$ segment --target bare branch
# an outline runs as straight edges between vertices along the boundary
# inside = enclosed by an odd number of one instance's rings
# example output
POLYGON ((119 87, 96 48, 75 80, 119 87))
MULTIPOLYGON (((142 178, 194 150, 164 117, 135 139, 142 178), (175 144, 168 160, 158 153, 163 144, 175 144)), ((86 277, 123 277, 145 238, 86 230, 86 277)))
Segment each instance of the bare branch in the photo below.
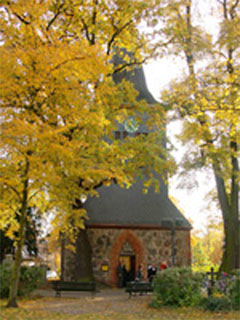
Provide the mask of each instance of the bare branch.
POLYGON ((120 28, 119 29, 115 27, 117 29, 112 36, 109 42, 108 41, 107 50, 107 55, 109 55, 110 54, 112 45, 116 37, 128 26, 134 21, 130 20, 126 23, 120 28))
POLYGON ((86 58, 82 57, 74 57, 76 58, 68 59, 60 63, 51 69, 50 72, 58 69, 62 66, 70 62, 79 60, 83 60, 86 58))
POLYGON ((27 25, 31 24, 30 23, 30 22, 26 20, 15 12, 13 10, 13 14, 22 22, 27 25))
POLYGON ((28 200, 29 203, 39 192, 43 191, 44 190, 40 189, 38 190, 31 195, 28 200))
POLYGON ((227 0, 223 0, 222 4, 223 8, 224 18, 227 19, 228 19, 228 15, 227 4, 227 0))
POLYGON ((85 34, 87 39, 91 44, 91 39, 89 33, 87 24, 86 24, 84 19, 82 18, 81 20, 83 24, 83 29, 85 32, 85 34))
POLYGON ((149 58, 150 57, 145 57, 143 60, 139 61, 136 60, 136 59, 132 62, 127 63, 127 62, 123 64, 119 67, 114 70, 113 73, 114 74, 123 70, 127 67, 133 66, 140 65, 144 64, 149 58))
MULTIPOLYGON (((97 10, 98 0, 95 0, 94 3, 95 6, 94 7, 92 18, 92 23, 95 27, 97 20, 97 10)), ((91 44, 94 44, 95 42, 95 32, 92 32, 91 37, 91 44)))
MULTIPOLYGON (((25 20, 25 18, 21 16, 16 12, 13 10, 12 11, 11 3, 12 2, 8 1, 6 3, 11 10, 14 16, 18 18, 21 22, 27 25, 31 24, 30 23, 30 21, 25 20)), ((7 7, 5 7, 5 9, 8 13, 9 12, 7 7)))
POLYGON ((229 11, 230 13, 231 18, 234 19, 235 17, 235 10, 237 7, 239 3, 239 0, 236 0, 234 4, 232 6, 229 11))
POLYGON ((62 12, 61 10, 64 6, 65 2, 62 2, 58 8, 58 9, 54 16, 49 22, 46 28, 46 29, 48 32, 51 26, 55 21, 61 13, 62 12))
POLYGON ((17 191, 18 190, 9 184, 10 183, 4 182, 4 186, 5 185, 13 191, 14 191, 14 192, 17 196, 20 201, 21 199, 20 193, 17 191))

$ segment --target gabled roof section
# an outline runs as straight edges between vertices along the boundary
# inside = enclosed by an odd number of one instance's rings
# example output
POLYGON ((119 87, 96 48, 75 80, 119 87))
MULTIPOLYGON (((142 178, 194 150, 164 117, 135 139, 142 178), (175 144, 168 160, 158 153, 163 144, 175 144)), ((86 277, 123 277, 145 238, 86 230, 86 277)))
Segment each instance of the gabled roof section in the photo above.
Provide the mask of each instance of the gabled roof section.
POLYGON ((161 194, 160 192, 156 193, 151 187, 146 195, 142 192, 143 186, 140 181, 131 186, 129 189, 122 188, 116 184, 114 184, 108 187, 104 186, 98 189, 99 197, 96 197, 88 199, 84 206, 87 210, 89 218, 86 224, 91 226, 95 224, 97 225, 122 226, 137 227, 135 226, 150 227, 163 227, 170 228, 173 221, 174 226, 186 229, 191 229, 191 225, 182 214, 170 200, 163 191, 161 194))

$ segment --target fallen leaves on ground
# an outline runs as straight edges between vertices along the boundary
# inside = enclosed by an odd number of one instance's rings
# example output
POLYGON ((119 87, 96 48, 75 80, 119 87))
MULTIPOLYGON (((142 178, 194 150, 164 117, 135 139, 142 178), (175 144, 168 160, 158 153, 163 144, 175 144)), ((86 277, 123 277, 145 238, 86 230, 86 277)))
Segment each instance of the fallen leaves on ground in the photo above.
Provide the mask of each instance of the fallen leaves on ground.
POLYGON ((87 320, 144 320, 146 319, 151 320, 239 320, 239 312, 221 313, 213 313, 205 312, 200 309, 194 308, 168 308, 154 309, 149 307, 148 305, 151 298, 146 296, 129 299, 123 296, 124 297, 113 297, 93 298, 89 297, 75 298, 40 298, 32 300, 19 301, 19 308, 8 309, 4 306, 6 302, 1 302, 0 318, 3 320, 87 320))

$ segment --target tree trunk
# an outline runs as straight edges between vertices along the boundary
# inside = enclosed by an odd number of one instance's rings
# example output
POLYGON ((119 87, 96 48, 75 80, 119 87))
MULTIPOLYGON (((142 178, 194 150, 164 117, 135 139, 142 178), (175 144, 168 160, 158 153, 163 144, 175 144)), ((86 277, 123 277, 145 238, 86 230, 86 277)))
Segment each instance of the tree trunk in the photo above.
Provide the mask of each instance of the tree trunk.
POLYGON ((7 307, 18 307, 17 299, 17 295, 20 275, 20 269, 22 258, 22 250, 25 238, 26 217, 27 213, 27 209, 28 189, 28 179, 29 163, 27 159, 24 175, 25 178, 23 184, 23 193, 21 209, 19 211, 20 215, 20 219, 19 224, 20 224, 18 237, 16 254, 15 259, 13 264, 11 280, 10 285, 10 289, 7 307))
POLYGON ((235 269, 240 268, 239 257, 240 240, 239 229, 238 196, 238 189, 237 180, 232 176, 232 182, 231 195, 229 196, 227 195, 226 188, 223 178, 219 174, 216 167, 214 167, 214 172, 216 181, 218 196, 219 201, 223 218, 224 228, 225 241, 222 262, 220 269, 221 271, 230 272, 235 269), (233 197, 232 193, 236 193, 233 197))
POLYGON ((61 259, 61 280, 68 281, 88 281, 93 279, 92 264, 92 256, 91 247, 88 238, 86 229, 80 229, 76 239, 73 244, 68 242, 70 241, 66 239, 62 240, 61 259), (72 251, 68 246, 70 243, 74 248, 76 250, 72 251))
MULTIPOLYGON (((20 273, 20 269, 22 258, 22 252, 23 242, 21 238, 20 238, 18 242, 15 260, 14 261, 12 269, 12 273, 10 285, 10 289, 8 302, 7 307, 18 307, 17 300, 17 294, 19 281, 20 273)), ((21 230, 23 227, 25 226, 21 226, 21 230)), ((23 233, 19 230, 19 233, 23 233)))
MULTIPOLYGON (((230 142, 230 149, 232 169, 231 181, 229 197, 229 209, 225 213, 221 207, 223 215, 224 220, 225 242, 225 248, 223 256, 221 270, 228 272, 234 269, 240 268, 240 242, 239 225, 240 221, 239 210, 239 186, 238 181, 239 167, 238 160, 237 156, 238 148, 237 138, 231 137, 230 142)), ((228 7, 228 1, 223 1, 222 3, 224 20, 229 23, 234 21, 236 17, 236 12, 238 5, 238 1, 236 1, 234 5, 228 7)), ((232 40, 227 43, 227 72, 231 78, 234 74, 234 65, 233 60, 235 48, 232 44, 232 40)), ((234 90, 230 90, 229 101, 233 107, 236 103, 234 90)), ((233 86, 232 89, 236 89, 233 86)))
POLYGON ((91 260, 92 256, 91 247, 88 238, 86 229, 82 229, 79 233, 76 242, 76 265, 74 274, 74 278, 77 280, 82 280, 80 281, 87 280, 92 280, 93 277, 92 264, 91 260))
POLYGON ((231 214, 231 216, 229 220, 224 222, 225 238, 225 242, 223 255, 222 262, 220 269, 222 271, 224 271, 228 273, 235 269, 236 269, 240 267, 239 262, 239 230, 238 221, 237 221, 232 218, 234 214, 231 214))

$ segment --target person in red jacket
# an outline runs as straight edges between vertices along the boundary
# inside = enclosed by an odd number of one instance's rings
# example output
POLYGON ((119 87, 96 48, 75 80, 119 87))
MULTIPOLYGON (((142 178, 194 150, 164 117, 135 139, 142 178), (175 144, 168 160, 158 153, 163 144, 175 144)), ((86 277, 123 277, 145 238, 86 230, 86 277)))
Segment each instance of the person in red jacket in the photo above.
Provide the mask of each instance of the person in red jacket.
POLYGON ((165 261, 163 261, 160 266, 160 270, 164 270, 167 269, 167 265, 165 261))

